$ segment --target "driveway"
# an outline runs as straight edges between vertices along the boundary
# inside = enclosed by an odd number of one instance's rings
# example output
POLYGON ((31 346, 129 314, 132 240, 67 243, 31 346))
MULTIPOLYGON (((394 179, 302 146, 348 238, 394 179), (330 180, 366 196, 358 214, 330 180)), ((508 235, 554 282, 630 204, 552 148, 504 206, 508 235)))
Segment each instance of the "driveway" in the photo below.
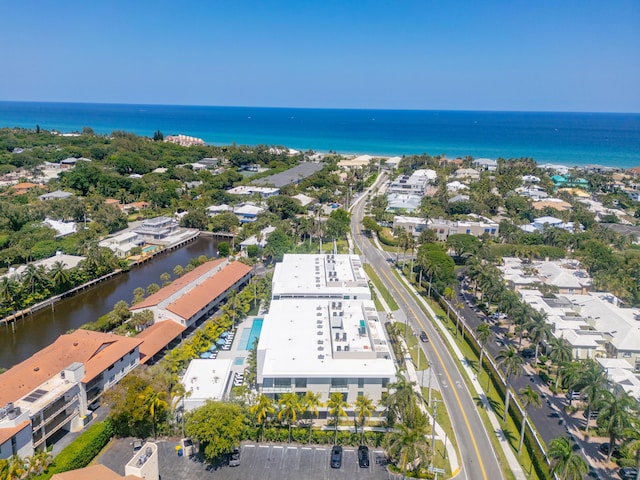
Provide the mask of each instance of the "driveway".
MULTIPOLYGON (((256 479, 291 480, 295 479, 316 480, 345 479, 387 479, 395 477, 389 474, 384 463, 379 463, 384 457, 383 451, 378 449, 370 449, 370 468, 362 469, 358 465, 355 447, 344 447, 342 466, 339 470, 330 468, 330 454, 331 446, 315 446, 283 444, 244 444, 241 448, 240 466, 236 467, 222 466, 214 468, 204 463, 185 457, 177 457, 175 450, 178 440, 170 441, 162 440, 155 442, 158 446, 160 475, 164 479, 171 480, 214 479, 231 480, 256 479)), ((124 467, 133 455, 131 442, 133 438, 115 439, 97 460, 104 465, 124 476, 124 467)))

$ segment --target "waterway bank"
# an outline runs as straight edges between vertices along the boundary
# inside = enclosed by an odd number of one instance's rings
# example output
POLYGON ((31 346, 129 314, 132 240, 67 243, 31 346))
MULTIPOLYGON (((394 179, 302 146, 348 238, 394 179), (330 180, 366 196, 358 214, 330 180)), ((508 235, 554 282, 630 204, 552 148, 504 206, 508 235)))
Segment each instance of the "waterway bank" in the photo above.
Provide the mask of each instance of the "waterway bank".
POLYGON ((115 303, 121 300, 128 302, 132 301, 132 293, 135 288, 145 288, 152 283, 161 284, 160 275, 165 272, 173 275, 173 270, 176 265, 186 266, 190 259, 202 255, 213 257, 217 255, 217 245, 219 240, 215 237, 207 235, 196 238, 174 250, 164 249, 151 261, 146 261, 129 271, 111 277, 79 292, 74 295, 59 299, 52 308, 42 308, 17 322, 0 326, 0 368, 8 368, 25 359, 51 343, 60 335, 96 319, 112 310, 115 303))

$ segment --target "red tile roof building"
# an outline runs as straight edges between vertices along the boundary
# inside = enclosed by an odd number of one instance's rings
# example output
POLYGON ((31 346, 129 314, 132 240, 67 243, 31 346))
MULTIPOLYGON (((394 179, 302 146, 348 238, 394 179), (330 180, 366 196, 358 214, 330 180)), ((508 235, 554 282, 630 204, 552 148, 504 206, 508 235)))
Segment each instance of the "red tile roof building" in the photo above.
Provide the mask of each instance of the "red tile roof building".
POLYGON ((218 259, 206 263, 177 279, 167 286, 130 308, 133 313, 148 309, 153 311, 155 323, 170 320, 188 328, 192 326, 199 320, 213 313, 213 309, 226 298, 229 292, 239 289, 248 282, 252 274, 252 268, 240 262, 231 262, 226 259, 218 259))

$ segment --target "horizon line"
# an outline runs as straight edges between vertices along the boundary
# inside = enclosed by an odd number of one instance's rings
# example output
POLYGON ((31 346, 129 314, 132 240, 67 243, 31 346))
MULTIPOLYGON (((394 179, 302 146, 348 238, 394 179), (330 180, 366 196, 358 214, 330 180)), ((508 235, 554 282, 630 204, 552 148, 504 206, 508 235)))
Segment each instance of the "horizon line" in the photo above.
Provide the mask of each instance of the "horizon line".
POLYGON ((161 107, 180 107, 203 108, 237 108, 305 110, 334 110, 357 111, 396 111, 419 112, 447 112, 488 113, 546 113, 569 114, 601 114, 605 115, 609 114, 624 115, 640 115, 640 112, 626 111, 575 111, 553 110, 502 110, 480 109, 448 108, 450 109, 408 108, 396 108, 384 107, 380 108, 368 107, 328 107, 272 106, 248 105, 211 105, 207 104, 197 105, 193 104, 163 103, 137 103, 103 102, 59 101, 8 100, 0 99, 0 104, 48 104, 97 105, 128 106, 161 107))

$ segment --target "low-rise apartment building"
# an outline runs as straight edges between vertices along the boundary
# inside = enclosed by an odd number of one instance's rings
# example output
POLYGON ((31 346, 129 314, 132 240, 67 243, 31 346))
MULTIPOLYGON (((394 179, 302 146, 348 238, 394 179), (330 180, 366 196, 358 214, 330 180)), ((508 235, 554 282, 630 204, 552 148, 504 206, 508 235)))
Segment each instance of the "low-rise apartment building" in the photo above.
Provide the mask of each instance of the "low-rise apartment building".
POLYGON ((496 238, 499 234, 499 224, 487 218, 475 215, 476 221, 470 220, 446 220, 441 218, 437 219, 429 219, 427 223, 427 227, 434 231, 439 241, 446 241, 449 236, 455 234, 468 234, 476 237, 480 237, 485 234, 496 238))
POLYGON ((7 458, 13 455, 24 457, 32 455, 35 450, 48 448, 59 430, 80 430, 90 418, 87 406, 99 398, 105 390, 112 386, 138 365, 140 339, 83 330, 77 330, 70 334, 60 336, 54 343, 0 375, 0 458, 7 458))
POLYGON ((585 294, 592 290, 592 280, 587 271, 583 269, 578 261, 573 259, 549 260, 540 260, 526 261, 522 259, 513 257, 502 257, 502 264, 497 267, 502 271, 503 277, 509 288, 516 291, 523 289, 531 289, 538 285, 547 285, 553 287, 554 291, 561 294, 585 294))
POLYGON ((139 303, 132 305, 129 310, 133 313, 140 312, 144 310, 151 310, 154 315, 154 322, 173 321, 186 328, 191 328, 199 321, 212 314, 214 308, 227 298, 229 292, 242 288, 250 279, 252 275, 252 268, 240 262, 231 262, 227 259, 218 259, 206 263, 183 275, 139 303))
POLYGON ((285 255, 283 261, 277 264, 273 279, 272 300, 269 311, 264 317, 257 352, 257 382, 260 391, 274 399, 287 392, 302 394, 309 391, 319 394, 324 403, 334 391, 340 393, 348 403, 354 404, 358 396, 367 395, 377 403, 397 376, 391 347, 386 337, 383 323, 378 316, 360 259, 354 255, 330 255, 285 255))

